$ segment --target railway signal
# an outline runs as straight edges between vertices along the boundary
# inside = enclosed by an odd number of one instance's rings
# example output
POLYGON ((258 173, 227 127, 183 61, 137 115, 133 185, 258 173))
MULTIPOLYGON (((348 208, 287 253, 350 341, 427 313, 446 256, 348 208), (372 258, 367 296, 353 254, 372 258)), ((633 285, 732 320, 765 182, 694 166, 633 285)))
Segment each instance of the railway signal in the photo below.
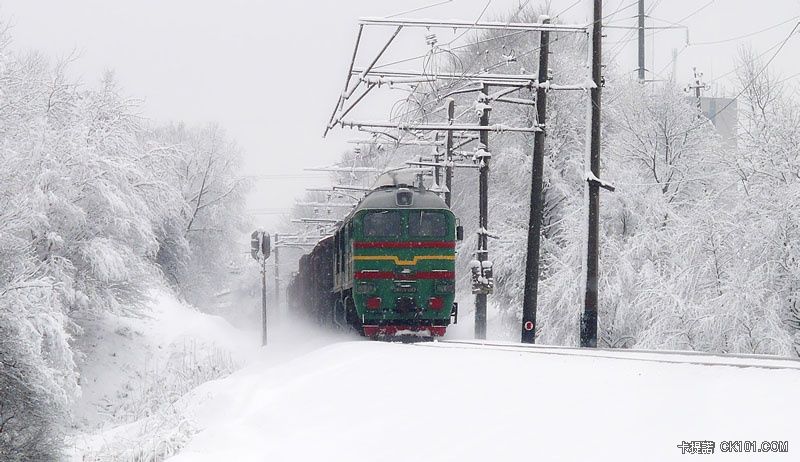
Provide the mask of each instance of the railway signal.
POLYGON ((270 242, 270 234, 257 230, 251 234, 251 256, 261 264, 262 288, 262 346, 267 345, 267 319, 266 296, 266 261, 270 254, 271 247, 270 242))

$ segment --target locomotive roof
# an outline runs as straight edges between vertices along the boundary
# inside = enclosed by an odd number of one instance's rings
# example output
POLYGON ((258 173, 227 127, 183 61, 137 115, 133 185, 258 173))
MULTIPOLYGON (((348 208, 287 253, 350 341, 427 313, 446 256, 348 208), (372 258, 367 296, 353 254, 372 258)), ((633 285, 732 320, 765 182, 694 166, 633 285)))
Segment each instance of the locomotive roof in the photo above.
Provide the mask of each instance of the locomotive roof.
POLYGON ((364 197, 356 207, 353 212, 366 209, 387 209, 398 208, 421 209, 442 209, 449 210, 443 199, 433 192, 423 189, 408 187, 391 187, 382 187, 374 190, 364 197), (411 205, 407 206, 398 206, 396 194, 402 190, 408 190, 413 192, 413 197, 411 205))

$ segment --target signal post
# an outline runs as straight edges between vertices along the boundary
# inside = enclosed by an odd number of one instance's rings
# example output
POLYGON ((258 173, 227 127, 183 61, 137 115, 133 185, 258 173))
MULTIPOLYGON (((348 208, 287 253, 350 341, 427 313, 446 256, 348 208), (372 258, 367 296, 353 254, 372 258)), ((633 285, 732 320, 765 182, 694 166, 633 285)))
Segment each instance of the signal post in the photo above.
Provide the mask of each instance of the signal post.
POLYGON ((270 254, 271 245, 270 244, 270 235, 262 231, 254 231, 251 235, 251 256, 261 264, 262 288, 262 346, 267 345, 267 314, 266 291, 266 261, 270 254))

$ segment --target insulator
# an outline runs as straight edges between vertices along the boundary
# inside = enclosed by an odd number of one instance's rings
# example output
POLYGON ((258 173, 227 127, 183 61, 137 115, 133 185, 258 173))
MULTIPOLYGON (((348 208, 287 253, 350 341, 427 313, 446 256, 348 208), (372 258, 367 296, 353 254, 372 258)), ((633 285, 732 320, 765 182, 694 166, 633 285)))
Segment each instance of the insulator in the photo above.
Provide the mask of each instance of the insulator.
POLYGON ((432 47, 436 45, 438 41, 436 34, 429 34, 425 36, 426 44, 432 47))

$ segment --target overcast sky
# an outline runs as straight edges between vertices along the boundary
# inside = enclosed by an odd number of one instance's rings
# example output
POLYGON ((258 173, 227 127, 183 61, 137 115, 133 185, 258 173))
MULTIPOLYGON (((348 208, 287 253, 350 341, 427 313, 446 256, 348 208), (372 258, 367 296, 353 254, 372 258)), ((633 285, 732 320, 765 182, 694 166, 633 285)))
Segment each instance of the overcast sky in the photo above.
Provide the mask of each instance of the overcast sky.
MULTIPOLYGON (((439 2, 432 0, 369 1, 365 0, 311 1, 203 0, 1 0, 0 19, 11 23, 16 50, 36 49, 58 58, 77 48, 81 56, 71 70, 87 84, 96 84, 104 70, 112 69, 130 96, 145 99, 143 114, 154 121, 181 120, 191 123, 220 122, 246 151, 246 174, 268 175, 259 181, 250 201, 252 208, 287 208, 305 187, 325 183, 325 179, 302 168, 332 164, 347 146, 346 140, 358 136, 347 130, 336 130, 324 141, 321 136, 337 96, 341 92, 360 16, 385 16, 439 2)), ((672 49, 678 50, 677 81, 688 83, 694 65, 713 83, 713 92, 732 95, 734 88, 726 74, 733 69, 737 46, 748 44, 767 61, 800 18, 800 0, 770 0, 758 3, 747 0, 646 0, 649 26, 664 26, 679 22, 688 29, 648 31, 647 66, 653 77, 667 77, 672 70, 672 49)), ((407 16, 475 20, 489 2, 484 18, 495 18, 527 2, 516 0, 456 0, 407 16)), ((633 30, 609 29, 604 49, 607 59, 614 58, 627 71, 636 72, 636 42, 618 43, 635 37, 633 30)), ((786 78, 799 72, 800 32, 789 38, 772 66, 786 78)), ((609 26, 634 26, 636 9, 634 0, 605 0, 604 9, 609 26)), ((588 20, 591 0, 551 0, 552 14, 567 10, 561 18, 568 23, 588 20)), ((424 33, 417 30, 399 39, 386 58, 413 56, 425 52, 424 33)), ((363 66, 370 57, 368 52, 382 45, 385 35, 377 33, 365 37, 364 55, 359 60, 363 66)), ((388 111, 379 98, 366 106, 372 119, 385 119, 388 111)), ((401 69, 419 69, 420 61, 405 63, 401 69)), ((261 216, 262 223, 268 226, 275 216, 261 216)), ((549 3, 532 0, 529 5, 549 3)))

